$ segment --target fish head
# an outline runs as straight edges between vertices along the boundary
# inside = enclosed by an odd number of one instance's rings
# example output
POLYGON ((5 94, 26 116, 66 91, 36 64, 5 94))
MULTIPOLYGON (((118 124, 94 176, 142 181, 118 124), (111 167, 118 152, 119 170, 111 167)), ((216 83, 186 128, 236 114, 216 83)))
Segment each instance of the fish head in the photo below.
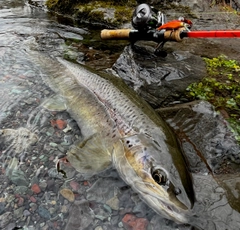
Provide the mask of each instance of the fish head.
MULTIPOLYGON (((185 182, 182 182, 183 179, 181 175, 182 173, 172 160, 172 156, 169 152, 169 149, 163 141, 160 145, 144 134, 138 134, 123 139, 116 149, 113 155, 113 163, 123 180, 132 187, 133 190, 140 194, 141 199, 145 202, 156 212, 168 219, 173 220, 178 223, 187 223, 188 221, 189 212, 192 206, 192 198, 187 187, 185 182)), ((183 172, 186 173, 184 168, 183 172)), ((190 178, 184 178, 188 180, 190 178)))

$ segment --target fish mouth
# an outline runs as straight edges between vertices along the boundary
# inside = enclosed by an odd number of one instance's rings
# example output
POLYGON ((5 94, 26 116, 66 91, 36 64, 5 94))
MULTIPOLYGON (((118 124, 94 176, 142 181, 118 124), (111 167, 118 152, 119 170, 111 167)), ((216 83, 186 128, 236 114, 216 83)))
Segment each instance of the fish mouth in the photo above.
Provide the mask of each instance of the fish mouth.
POLYGON ((152 208, 155 212, 168 219, 170 219, 176 222, 177 223, 183 224, 184 223, 188 223, 188 210, 187 206, 177 199, 170 199, 169 195, 165 189, 158 187, 153 188, 152 184, 144 182, 137 182, 135 183, 134 184, 135 190, 139 192, 140 194, 140 198, 152 208))
POLYGON ((165 218, 170 219, 177 223, 181 224, 188 223, 188 215, 186 210, 180 208, 173 203, 168 201, 169 200, 163 200, 163 198, 155 197, 157 196, 152 196, 149 194, 147 194, 143 193, 145 194, 141 194, 141 199, 145 202, 157 213, 165 218))

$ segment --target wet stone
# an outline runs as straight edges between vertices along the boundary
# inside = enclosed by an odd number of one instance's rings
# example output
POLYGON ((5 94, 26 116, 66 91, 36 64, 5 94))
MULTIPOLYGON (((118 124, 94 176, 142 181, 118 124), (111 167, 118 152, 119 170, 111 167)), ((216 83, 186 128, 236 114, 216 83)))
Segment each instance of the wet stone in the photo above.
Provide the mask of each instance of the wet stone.
POLYGON ((90 225, 93 221, 93 219, 89 209, 89 202, 85 200, 80 200, 82 201, 75 201, 71 208, 69 212, 69 217, 70 217, 67 223, 65 230, 72 229, 80 230, 89 227, 90 225))
POLYGON ((43 162, 44 162, 48 161, 48 156, 43 156, 39 159, 43 162))
POLYGON ((70 186, 74 191, 78 191, 79 187, 80 187, 79 183, 78 183, 75 181, 71 181, 69 185, 70 185, 70 186))
POLYGON ((34 196, 30 196, 29 199, 31 202, 36 203, 37 201, 35 197, 34 196))
POLYGON ((70 39, 72 40, 79 41, 83 40, 83 37, 80 35, 75 33, 62 31, 58 31, 59 36, 65 39, 70 39))
POLYGON ((175 51, 169 54, 164 60, 160 57, 153 55, 153 48, 151 42, 142 44, 139 41, 137 44, 126 46, 123 52, 113 66, 113 70, 129 85, 137 91, 149 103, 155 108, 161 106, 164 102, 168 105, 170 100, 175 100, 176 95, 180 92, 184 92, 187 86, 192 83, 201 79, 204 75, 206 71, 205 64, 201 58, 188 52, 180 51, 175 51), (180 59, 176 57, 182 56, 184 57, 180 59))
POLYGON ((53 142, 50 142, 49 144, 50 146, 55 148, 56 146, 57 148, 58 144, 53 142))
POLYGON ((63 129, 64 134, 65 133, 66 133, 72 130, 71 125, 70 127, 68 123, 65 129, 63 129))
POLYGON ((46 131, 47 136, 53 136, 53 135, 55 131, 56 130, 52 127, 50 127, 47 131, 47 133, 46 131))
POLYGON ((56 168, 52 168, 48 170, 49 177, 53 178, 57 178, 62 179, 63 178, 62 174, 59 174, 56 168))
POLYGON ((10 212, 5 212, 4 214, 0 215, 0 229, 4 229, 4 227, 6 227, 12 219, 12 213, 10 212))
POLYGON ((148 225, 148 220, 144 218, 138 218, 132 214, 127 214, 123 217, 122 221, 124 228, 128 230, 146 230, 148 225))
POLYGON ((64 141, 65 143, 66 141, 67 145, 71 145, 73 143, 72 138, 73 137, 69 135, 65 135, 64 137, 64 141))
POLYGON ((60 145, 65 146, 69 146, 71 144, 69 142, 65 141, 60 143, 62 144, 60 145))
POLYGON ((36 102, 36 99, 34 98, 29 98, 23 102, 27 103, 26 104, 30 105, 36 102))
POLYGON ((124 227, 122 222, 119 222, 118 225, 119 228, 123 228, 124 227))
POLYGON ((30 203, 29 206, 30 206, 30 210, 31 212, 35 212, 37 209, 37 204, 33 203, 30 203))
POLYGON ((20 208, 14 210, 14 216, 17 220, 18 219, 22 216, 23 216, 24 207, 20 207, 20 208))
POLYGON ((120 216, 118 214, 116 215, 111 215, 111 220, 110 221, 112 226, 117 226, 120 220, 120 216))
POLYGON ((231 154, 236 157, 240 151, 240 148, 232 133, 223 117, 219 113, 218 115, 210 103, 203 101, 198 101, 175 106, 171 108, 161 109, 158 110, 161 116, 167 119, 168 124, 173 128, 181 141, 183 135, 186 140, 182 140, 183 144, 183 149, 187 157, 191 171, 200 172, 208 172, 209 168, 213 172, 232 172, 236 173, 240 169, 235 167, 236 163, 229 158, 226 165, 226 160, 231 154), (199 154, 203 157, 208 164, 207 166, 202 159, 200 159, 199 154))
MULTIPOLYGON (((155 215, 151 220, 148 227, 151 230, 159 230, 159 226, 164 226, 164 229, 169 230, 175 229, 179 229, 177 225, 177 224, 172 221, 170 221, 165 219, 159 215, 155 215)), ((189 230, 192 228, 185 227, 187 228, 183 228, 183 230, 189 230)))
POLYGON ((24 210, 23 213, 24 216, 30 216, 31 214, 28 210, 24 210))
POLYGON ((19 186, 28 186, 29 183, 25 176, 25 173, 21 170, 13 170, 11 175, 10 176, 10 180, 15 184, 19 186))
POLYGON ((47 190, 51 191, 55 184, 55 181, 51 179, 48 179, 47 182, 47 190))
POLYGON ((5 203, 1 202, 0 203, 0 215, 2 215, 4 213, 5 209, 5 203))
POLYGON ((119 210, 119 200, 117 196, 115 196, 110 199, 106 201, 106 203, 111 209, 115 210, 119 210))
POLYGON ((152 210, 151 209, 149 210, 147 205, 143 202, 141 201, 137 203, 134 207, 132 211, 134 212, 132 213, 136 213, 136 216, 139 217, 151 215, 154 215, 155 212, 152 210))
POLYGON ((95 218, 101 220, 102 221, 106 221, 108 219, 109 215, 109 213, 105 211, 105 210, 101 208, 96 208, 98 209, 94 209, 95 218))
POLYGON ((9 204, 13 201, 15 200, 15 196, 11 194, 9 194, 6 199, 6 203, 10 203, 9 204))
POLYGON ((38 184, 34 184, 31 186, 31 190, 36 194, 39 194, 41 191, 41 189, 38 184))
POLYGON ((45 222, 42 222, 42 224, 41 222, 39 226, 42 228, 45 226, 45 222))
POLYGON ((60 145, 58 145, 57 148, 61 153, 65 153, 66 152, 65 148, 60 145))
POLYGON ((26 186, 16 186, 14 189, 14 193, 17 194, 18 194, 22 195, 26 193, 28 189, 26 186))
POLYGON ((104 229, 100 226, 98 226, 93 230, 102 230, 104 229))
POLYGON ((68 207, 65 205, 64 204, 61 208, 61 212, 63 213, 67 213, 68 211, 68 207))
POLYGON ((18 197, 18 201, 17 204, 19 207, 23 205, 24 203, 24 198, 22 197, 18 197))
POLYGON ((7 225, 6 228, 8 230, 16 229, 16 224, 15 223, 11 223, 7 225))
POLYGON ((103 206, 103 207, 108 213, 112 213, 112 208, 111 210, 110 206, 106 205, 105 203, 103 206))
POLYGON ((47 182, 45 181, 40 181, 39 184, 39 186, 41 190, 45 190, 47 186, 47 182))
POLYGON ((52 215, 56 212, 57 209, 53 207, 49 208, 48 210, 51 216, 52 215))
POLYGON ((87 198, 89 201, 93 200, 97 202, 104 203, 106 203, 106 201, 112 199, 114 196, 114 189, 116 186, 116 182, 120 184, 120 185, 124 182, 120 181, 117 181, 113 178, 99 178, 87 191, 87 198))
POLYGON ((38 213, 42 218, 49 219, 51 218, 50 212, 45 208, 41 206, 40 205, 37 211, 38 213))
POLYGON ((60 194, 66 199, 71 202, 73 202, 75 199, 74 193, 69 189, 62 189, 61 191, 60 189, 60 194))

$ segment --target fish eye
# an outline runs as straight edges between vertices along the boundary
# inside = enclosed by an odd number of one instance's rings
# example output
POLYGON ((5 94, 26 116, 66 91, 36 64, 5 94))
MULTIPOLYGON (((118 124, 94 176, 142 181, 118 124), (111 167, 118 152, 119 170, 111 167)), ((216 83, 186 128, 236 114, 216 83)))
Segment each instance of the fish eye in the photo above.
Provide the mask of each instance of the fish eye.
POLYGON ((158 183, 160 185, 166 185, 167 179, 166 173, 162 170, 160 169, 156 169, 158 170, 153 171, 152 176, 156 183, 158 183))

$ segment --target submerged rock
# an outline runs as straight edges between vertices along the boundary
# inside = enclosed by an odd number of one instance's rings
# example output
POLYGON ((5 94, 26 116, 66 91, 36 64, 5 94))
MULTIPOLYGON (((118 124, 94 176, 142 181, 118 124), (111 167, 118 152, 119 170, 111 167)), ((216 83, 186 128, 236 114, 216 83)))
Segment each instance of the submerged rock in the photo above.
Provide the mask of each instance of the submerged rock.
POLYGON ((50 219, 51 218, 51 214, 50 213, 47 209, 42 206, 39 206, 38 211, 38 213, 42 218, 46 219, 50 219))
POLYGON ((22 170, 18 168, 18 159, 14 157, 9 162, 9 164, 7 168, 6 169, 6 175, 15 185, 20 186, 28 186, 29 182, 25 174, 22 170))
POLYGON ((122 183, 112 178, 99 178, 87 191, 87 199, 90 201, 95 201, 101 203, 105 203, 114 197, 114 190, 116 186, 116 182, 120 184, 124 183, 122 181, 122 183))
POLYGON ((124 228, 124 229, 131 230, 146 230, 148 225, 148 220, 144 218, 138 218, 135 216, 131 214, 127 214, 123 217, 122 221, 124 228))
POLYGON ((10 144, 10 146, 8 147, 12 152, 12 150, 17 153, 20 153, 28 149, 30 146, 35 144, 38 140, 38 136, 30 130, 26 128, 22 127, 21 127, 17 129, 1 129, 0 132, 0 137, 2 137, 6 143, 10 144))
POLYGON ((60 194, 66 199, 71 202, 74 202, 75 198, 74 193, 69 189, 65 188, 61 190, 60 189, 60 194))
POLYGON ((5 228, 7 224, 11 221, 12 217, 13 214, 10 212, 5 212, 4 214, 0 215, 0 228, 3 229, 5 228))
MULTIPOLYGON (((65 230, 70 230, 68 229, 74 230, 78 230, 85 229, 90 226, 90 225, 93 221, 93 219, 91 215, 90 214, 89 202, 85 200, 81 200, 83 201, 75 201, 70 210, 69 215, 70 217, 66 225, 65 230)), ((88 228, 91 229, 93 228, 88 228)))

